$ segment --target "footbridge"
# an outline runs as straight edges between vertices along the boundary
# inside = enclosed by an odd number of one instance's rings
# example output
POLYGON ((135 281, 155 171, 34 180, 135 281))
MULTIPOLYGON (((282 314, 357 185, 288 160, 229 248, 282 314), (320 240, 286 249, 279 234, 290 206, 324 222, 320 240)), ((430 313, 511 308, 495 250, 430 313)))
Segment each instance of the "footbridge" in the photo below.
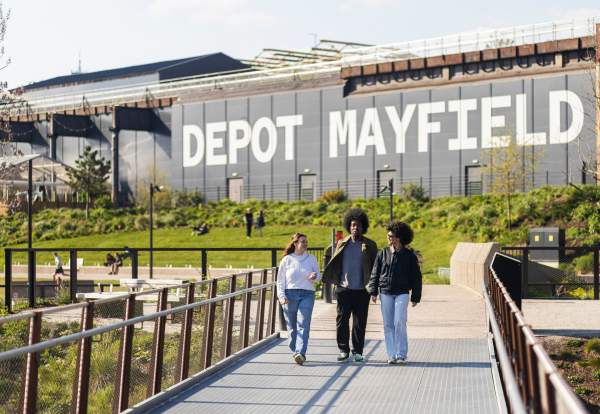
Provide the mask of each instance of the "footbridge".
POLYGON ((129 413, 263 412, 292 413, 324 412, 547 413, 586 413, 585 408, 564 381, 537 340, 494 269, 490 270, 487 289, 480 293, 465 287, 425 285, 422 303, 408 311, 409 355, 406 365, 387 365, 379 305, 370 304, 364 363, 336 362, 335 304, 316 301, 306 364, 296 366, 286 345, 285 333, 281 331, 275 282, 276 268, 272 268, 138 293, 130 293, 59 307, 25 312, 0 319, 0 413, 22 412, 129 413))

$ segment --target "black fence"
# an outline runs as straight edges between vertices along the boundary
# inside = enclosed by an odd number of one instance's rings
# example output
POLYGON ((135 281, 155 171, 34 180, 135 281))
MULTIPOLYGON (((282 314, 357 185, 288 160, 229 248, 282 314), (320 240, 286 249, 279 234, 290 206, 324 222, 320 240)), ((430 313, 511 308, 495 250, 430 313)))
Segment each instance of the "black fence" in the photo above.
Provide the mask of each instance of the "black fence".
MULTIPOLYGON (((207 280, 210 262, 209 257, 213 254, 221 252, 251 252, 258 262, 267 260, 269 267, 277 267, 282 255, 282 249, 269 247, 260 248, 155 248, 110 247, 110 248, 5 248, 4 256, 5 262, 4 267, 5 282, 0 287, 5 292, 1 296, 4 301, 4 305, 11 313, 14 304, 20 300, 26 301, 26 306, 31 308, 35 307, 41 297, 55 297, 59 295, 59 286, 52 281, 39 281, 37 277, 38 256, 42 253, 58 252, 68 257, 68 266, 64 269, 67 276, 64 285, 68 292, 68 301, 72 303, 76 301, 77 292, 91 292, 97 287, 92 280, 78 280, 78 274, 81 255, 86 252, 123 252, 125 258, 130 261, 130 275, 131 279, 137 279, 140 273, 139 259, 141 254, 172 253, 178 253, 185 252, 190 254, 189 266, 195 267, 199 266, 199 275, 201 280, 207 280), (26 254, 27 272, 27 281, 15 281, 13 277, 14 258, 16 254, 26 254), (26 296, 18 293, 26 290, 26 296)), ((308 253, 315 255, 320 268, 324 268, 324 247, 309 247, 308 253)), ((246 264, 258 267, 267 267, 250 263, 246 264)), ((106 276, 99 275, 98 279, 106 279, 106 276)), ((174 279, 182 276, 173 275, 174 279)))
POLYGON ((600 267, 599 262, 600 246, 578 247, 502 247, 503 252, 519 260, 521 264, 521 298, 550 298, 591 299, 598 300, 600 296, 600 267))

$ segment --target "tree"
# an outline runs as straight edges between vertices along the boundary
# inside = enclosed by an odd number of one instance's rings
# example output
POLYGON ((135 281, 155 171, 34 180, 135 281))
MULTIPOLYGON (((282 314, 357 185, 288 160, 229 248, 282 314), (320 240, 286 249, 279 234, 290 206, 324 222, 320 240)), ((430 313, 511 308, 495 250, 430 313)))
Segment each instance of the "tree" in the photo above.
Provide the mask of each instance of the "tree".
POLYGON ((524 191, 533 186, 534 176, 536 166, 542 155, 542 150, 536 147, 517 145, 513 134, 510 133, 499 138, 499 146, 482 150, 482 159, 484 163, 482 170, 484 174, 488 176, 489 191, 501 195, 505 198, 507 206, 507 216, 508 226, 510 229, 511 223, 511 208, 510 199, 512 194, 520 190, 524 191))
POLYGON ((83 153, 75 163, 75 167, 66 167, 69 186, 75 191, 80 191, 86 193, 86 217, 88 217, 90 201, 92 202, 98 197, 108 193, 108 189, 106 185, 111 170, 110 161, 106 160, 102 157, 98 159, 98 150, 92 150, 91 146, 86 146, 83 153))

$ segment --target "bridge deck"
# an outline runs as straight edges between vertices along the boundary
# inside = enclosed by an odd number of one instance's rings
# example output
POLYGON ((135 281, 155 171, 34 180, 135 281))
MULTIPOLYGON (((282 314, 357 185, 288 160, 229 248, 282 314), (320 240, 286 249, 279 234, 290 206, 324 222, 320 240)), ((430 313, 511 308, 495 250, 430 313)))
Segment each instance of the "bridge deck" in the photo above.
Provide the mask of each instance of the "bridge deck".
POLYGON ((463 288, 427 286, 424 292, 424 300, 418 307, 409 310, 409 362, 404 366, 387 366, 378 304, 371 306, 365 353, 368 361, 363 364, 350 362, 338 363, 335 359, 337 352, 333 324, 335 306, 319 303, 315 310, 313 329, 306 364, 302 366, 294 365, 284 339, 278 340, 268 347, 243 357, 239 361, 186 390, 151 412, 158 413, 234 412, 241 413, 275 412, 279 413, 362 412, 497 413, 498 409, 486 336, 482 300, 463 288))

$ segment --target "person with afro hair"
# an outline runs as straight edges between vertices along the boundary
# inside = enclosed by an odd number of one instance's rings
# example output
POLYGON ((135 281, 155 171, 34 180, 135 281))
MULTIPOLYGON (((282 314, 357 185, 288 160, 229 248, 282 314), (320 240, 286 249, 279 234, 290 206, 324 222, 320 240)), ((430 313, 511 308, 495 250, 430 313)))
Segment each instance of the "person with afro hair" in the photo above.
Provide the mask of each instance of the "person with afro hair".
POLYGON ((376 303, 378 294, 381 298, 381 309, 384 327, 384 336, 388 358, 388 364, 402 364, 406 362, 408 350, 407 325, 407 313, 409 297, 413 307, 421 301, 422 278, 417 255, 408 245, 412 242, 414 235, 409 225, 403 222, 398 221, 389 224, 387 228, 388 247, 384 248, 378 252, 367 289, 374 303, 376 303))
POLYGON ((337 243, 335 251, 331 245, 326 254, 326 265, 323 275, 323 280, 334 285, 337 304, 336 327, 336 336, 339 352, 338 361, 347 361, 351 354, 355 362, 364 362, 363 352, 369 305, 369 295, 366 289, 377 253, 377 244, 363 235, 367 233, 369 226, 369 221, 365 212, 359 208, 352 208, 346 212, 343 218, 343 225, 349 235, 337 243), (352 350, 350 346, 350 331, 349 326, 350 316, 352 316, 352 350))

